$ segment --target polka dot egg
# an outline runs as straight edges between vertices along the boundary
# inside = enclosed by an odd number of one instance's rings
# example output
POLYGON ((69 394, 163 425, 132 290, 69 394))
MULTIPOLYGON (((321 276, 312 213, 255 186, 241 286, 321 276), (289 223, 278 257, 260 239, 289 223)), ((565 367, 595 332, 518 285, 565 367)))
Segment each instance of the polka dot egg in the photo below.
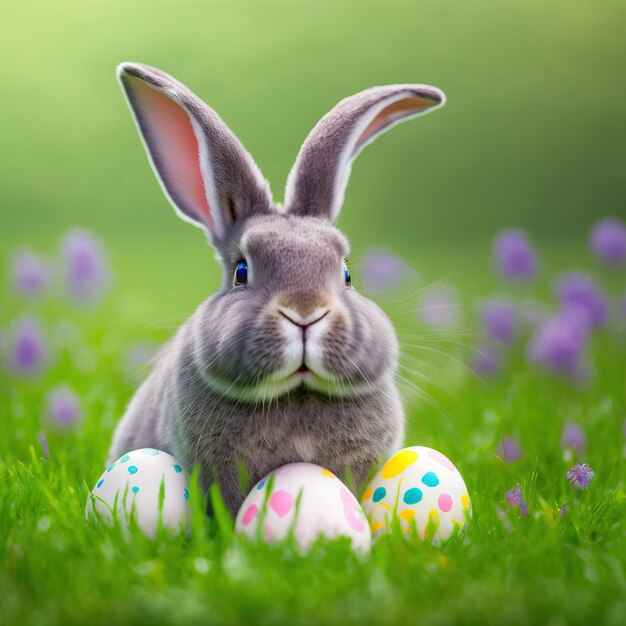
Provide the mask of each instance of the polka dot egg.
POLYGON ((421 538, 432 538, 434 543, 448 539, 456 528, 463 528, 471 512, 471 506, 466 486, 462 477, 452 462, 440 452, 426 447, 416 446, 401 450, 388 460, 374 477, 363 494, 362 507, 368 519, 374 537, 390 530, 395 520, 406 534, 414 527, 421 538))
POLYGON ((321 535, 330 538, 342 536, 350 538, 353 548, 367 553, 371 546, 371 535, 369 526, 359 503, 343 482, 328 470, 316 465, 307 463, 295 463, 280 467, 258 483, 246 498, 236 518, 236 531, 254 537, 259 537, 269 542, 286 537, 292 528, 299 547, 305 551, 321 535))
POLYGON ((137 523, 146 535, 153 536, 158 526, 160 491, 163 484, 164 496, 161 517, 163 526, 177 531, 187 522, 189 514, 189 479, 186 472, 174 457, 164 452, 150 448, 130 452, 122 456, 108 467, 98 480, 87 502, 86 511, 87 518, 95 517, 94 512, 106 523, 113 524, 114 512, 122 526, 126 527, 132 515, 136 516, 137 523))

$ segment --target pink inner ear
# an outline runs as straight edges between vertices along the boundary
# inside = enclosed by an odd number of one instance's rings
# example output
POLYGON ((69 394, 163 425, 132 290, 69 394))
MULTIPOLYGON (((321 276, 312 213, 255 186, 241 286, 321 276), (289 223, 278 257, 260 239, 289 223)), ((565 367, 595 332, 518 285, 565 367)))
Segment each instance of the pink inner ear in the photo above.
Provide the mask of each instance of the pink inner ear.
POLYGON ((133 85, 133 92, 141 111, 141 115, 148 128, 149 142, 155 158, 155 164, 173 200, 183 210, 190 213, 209 227, 213 224, 210 207, 207 201, 201 170, 198 141, 187 113, 180 105, 140 80, 131 78, 133 85))
POLYGON ((359 137, 355 145, 354 151, 357 152, 360 147, 380 132, 387 126, 403 118, 417 113, 425 109, 435 106, 437 102, 431 99, 424 98, 417 96, 411 96, 395 102, 382 109, 370 123, 359 137))

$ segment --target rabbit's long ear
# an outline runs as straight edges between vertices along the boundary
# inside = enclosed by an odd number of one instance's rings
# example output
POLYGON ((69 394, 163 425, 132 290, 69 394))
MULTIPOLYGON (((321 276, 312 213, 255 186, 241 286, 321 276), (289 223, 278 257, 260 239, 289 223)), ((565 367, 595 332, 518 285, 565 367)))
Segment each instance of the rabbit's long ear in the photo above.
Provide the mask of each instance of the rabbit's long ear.
POLYGON ((302 215, 325 216, 334 221, 340 211, 353 160, 366 145, 397 123, 440 107, 445 103, 445 95, 437 88, 425 85, 404 84, 375 87, 346 98, 340 102, 317 123, 303 144, 288 178, 285 196, 285 210, 294 214, 302 215))
POLYGON ((269 213, 272 209, 269 186, 251 157, 217 114, 187 88, 172 77, 155 68, 135 63, 123 63, 118 66, 118 76, 129 103, 154 171, 168 199, 182 218, 204 228, 218 245, 224 238, 233 222, 255 213, 269 213))

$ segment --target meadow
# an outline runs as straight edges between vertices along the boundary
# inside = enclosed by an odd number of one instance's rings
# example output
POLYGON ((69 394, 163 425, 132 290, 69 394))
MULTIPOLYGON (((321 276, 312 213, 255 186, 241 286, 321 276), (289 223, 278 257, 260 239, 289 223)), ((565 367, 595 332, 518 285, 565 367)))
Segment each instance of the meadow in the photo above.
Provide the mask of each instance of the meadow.
POLYGON ((88 3, 77 1, 6 0, 0 7, 1 142, 0 179, 0 625, 281 623, 300 624, 623 624, 626 620, 626 276, 624 257, 625 38, 626 13, 620 0, 514 0, 510 2, 443 0, 318 0, 200 0, 88 3), (300 555, 292 544, 255 545, 234 534, 229 515, 205 516, 206 495, 191 485, 191 534, 151 538, 85 522, 85 503, 103 469, 112 433, 157 350, 221 281, 214 254, 199 232, 177 220, 154 180, 114 75, 115 65, 125 59, 147 63, 171 72, 215 108, 254 156, 280 202, 285 179, 301 142, 319 118, 345 96, 374 85, 405 82, 431 83, 445 90, 449 102, 442 110, 394 129, 366 149, 355 164, 338 225, 350 237, 352 283, 381 305, 395 324, 403 352, 397 381, 403 392, 407 422, 406 444, 432 446, 449 456, 464 475, 474 514, 464 534, 438 547, 396 533, 377 540, 367 558, 355 555, 346 541, 320 541, 308 555, 300 555))
MULTIPOLYGON (((451 279, 423 283, 415 269, 387 251, 386 261, 393 271, 380 283, 383 252, 366 250, 353 268, 354 282, 370 289, 394 319, 404 350, 398 381, 406 394, 407 444, 434 446, 454 460, 467 482, 474 515, 465 533, 437 548, 398 533, 377 540, 369 557, 356 557, 346 541, 321 541, 304 557, 289 543, 259 546, 233 534, 232 521, 226 515, 206 518, 204 496, 192 485, 192 533, 188 537, 161 535, 155 540, 84 522, 84 509, 88 494, 101 471, 113 428, 136 384, 145 374, 151 348, 169 335, 175 320, 146 323, 146 312, 133 295, 116 294, 105 257, 88 232, 75 232, 64 239, 62 259, 43 292, 15 293, 16 285, 3 316, 12 320, 37 319, 45 346, 39 356, 30 347, 21 363, 16 361, 18 326, 4 325, 3 415, 0 424, 0 620, 3 624, 134 623, 404 623, 418 619, 436 623, 622 623, 625 613, 625 425, 626 327, 615 292, 610 313, 577 354, 586 369, 583 376, 568 368, 553 373, 529 359, 528 347, 542 323, 530 314, 540 309, 552 315, 559 307, 557 296, 549 296, 555 277, 545 276, 546 252, 535 284, 525 285, 499 277, 488 246, 481 254, 491 292, 462 280, 463 291, 453 290, 451 279), (588 463, 595 473, 588 489, 575 489, 565 475, 575 462, 588 463), (85 283, 70 272, 76 250, 84 268, 85 254, 92 254, 94 272, 85 283), (514 304, 514 317, 500 313, 490 327, 488 311, 496 302, 514 304), (519 484, 522 498, 510 494, 519 484), (85 292, 84 283, 102 290, 85 292), (58 391, 72 389, 70 400, 58 391)), ((610 284, 623 282, 623 272, 603 268, 582 241, 579 254, 552 260, 556 263, 584 259, 609 294, 610 284)), ((419 272, 429 272, 426 260, 419 272)))

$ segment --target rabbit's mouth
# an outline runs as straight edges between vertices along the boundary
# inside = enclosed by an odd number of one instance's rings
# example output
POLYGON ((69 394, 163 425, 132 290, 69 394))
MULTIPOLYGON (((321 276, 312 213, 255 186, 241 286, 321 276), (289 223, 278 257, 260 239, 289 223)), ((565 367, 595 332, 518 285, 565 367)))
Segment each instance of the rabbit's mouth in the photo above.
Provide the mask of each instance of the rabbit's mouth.
POLYGON ((316 374, 308 367, 304 361, 303 361, 301 365, 294 371, 290 374, 286 376, 285 381, 286 383, 296 380, 302 381, 305 385, 307 380, 316 374))
POLYGON ((297 310, 280 305, 275 309, 283 337, 282 366, 269 376, 276 390, 281 389, 285 394, 295 388, 332 397, 354 397, 373 390, 370 380, 361 380, 351 376, 342 367, 328 368, 328 339, 338 319, 342 324, 346 313, 337 301, 327 300, 304 316, 297 310))
POLYGON ((299 367, 281 380, 277 377, 275 381, 278 387, 283 386, 283 394, 293 389, 299 389, 317 394, 321 393, 326 396, 347 398, 360 396, 367 392, 372 392, 372 385, 368 382, 359 383, 354 381, 350 381, 340 376, 325 371, 319 372, 312 368, 303 361, 299 367))

